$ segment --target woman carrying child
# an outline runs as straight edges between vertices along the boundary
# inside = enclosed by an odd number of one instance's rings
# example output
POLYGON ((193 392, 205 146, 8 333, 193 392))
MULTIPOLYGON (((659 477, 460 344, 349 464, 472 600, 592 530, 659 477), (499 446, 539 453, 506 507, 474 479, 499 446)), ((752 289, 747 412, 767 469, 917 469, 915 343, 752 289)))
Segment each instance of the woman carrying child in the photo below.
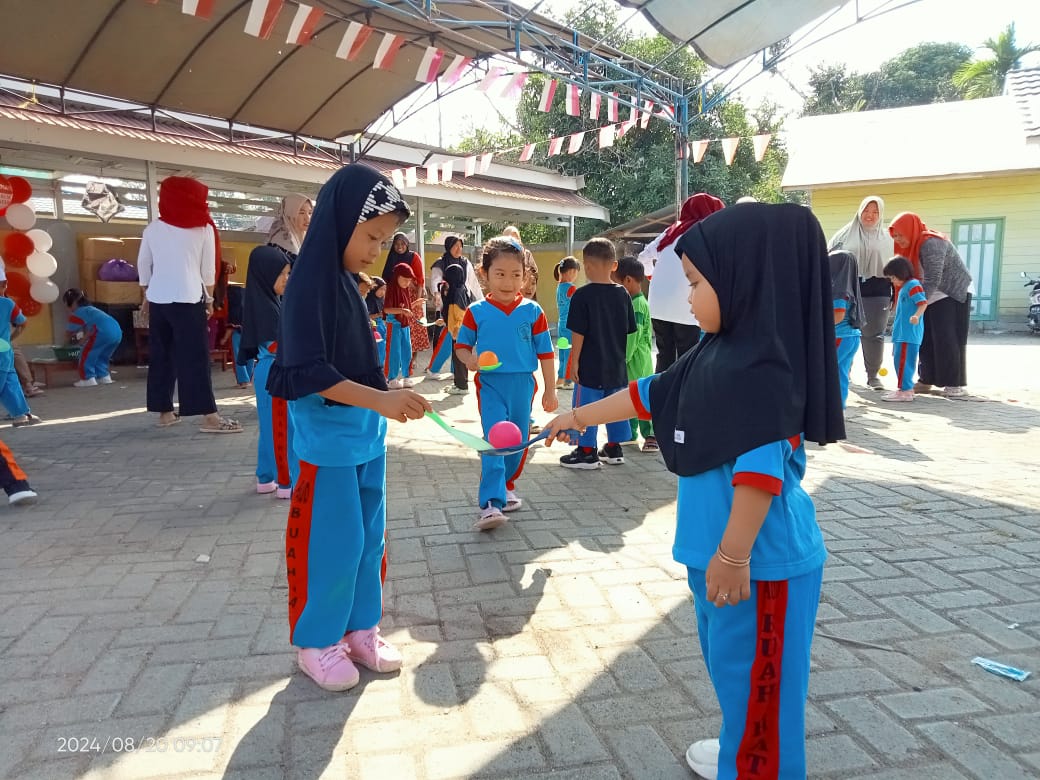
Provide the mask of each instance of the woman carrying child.
POLYGON ((652 418, 667 468, 679 475, 674 559, 686 566, 695 604, 701 650, 723 714, 719 738, 694 742, 685 757, 697 775, 706 778, 805 778, 805 716, 811 645, 826 552, 811 498, 800 485, 806 466, 804 440, 826 443, 845 437, 837 373, 826 242, 818 222, 809 210, 799 205, 741 204, 714 214, 690 228, 675 245, 690 287, 689 302, 707 337, 665 372, 630 384, 629 389, 556 418, 547 428, 557 437, 572 429, 638 416, 652 418))

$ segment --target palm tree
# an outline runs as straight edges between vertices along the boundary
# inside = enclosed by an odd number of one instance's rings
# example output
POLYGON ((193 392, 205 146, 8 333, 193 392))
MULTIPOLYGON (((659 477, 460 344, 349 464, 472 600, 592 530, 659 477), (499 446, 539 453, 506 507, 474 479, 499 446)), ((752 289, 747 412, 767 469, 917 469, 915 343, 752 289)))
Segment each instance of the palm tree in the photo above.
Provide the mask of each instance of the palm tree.
POLYGON ((990 38, 983 42, 982 47, 989 50, 994 56, 989 59, 972 61, 961 66, 952 77, 952 81, 962 92, 965 98, 972 99, 997 96, 1002 93, 1005 79, 1009 71, 1017 68, 1021 59, 1027 55, 1040 50, 1040 45, 1030 44, 1023 47, 1017 47, 1015 39, 1015 26, 1012 21, 995 39, 990 38))

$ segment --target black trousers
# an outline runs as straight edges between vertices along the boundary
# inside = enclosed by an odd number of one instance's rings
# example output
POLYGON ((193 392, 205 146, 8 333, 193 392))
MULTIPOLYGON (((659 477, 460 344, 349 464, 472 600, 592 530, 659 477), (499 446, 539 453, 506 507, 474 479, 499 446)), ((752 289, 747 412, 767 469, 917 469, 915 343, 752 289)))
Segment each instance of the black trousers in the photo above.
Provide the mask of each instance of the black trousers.
POLYGON ((652 318, 653 331, 658 352, 656 367, 656 372, 662 372, 672 365, 680 357, 695 346, 699 342, 701 330, 698 326, 676 323, 652 318))
POLYGON ((161 413, 174 411, 173 399, 175 384, 177 391, 181 416, 194 416, 215 413, 216 407, 211 380, 206 308, 205 302, 194 303, 149 304, 149 367, 147 379, 147 411, 161 413))
POLYGON ((969 293, 963 303, 950 298, 944 298, 928 306, 924 316, 924 329, 919 358, 919 379, 920 383, 943 387, 963 387, 967 385, 966 348, 970 319, 971 297, 969 293))
POLYGON ((25 474, 18 465, 11 451, 4 443, 0 440, 0 486, 9 495, 19 492, 31 490, 25 474))
POLYGON ((461 389, 468 389, 468 370, 464 363, 458 358, 453 347, 451 354, 451 363, 453 375, 453 383, 456 388, 461 389))

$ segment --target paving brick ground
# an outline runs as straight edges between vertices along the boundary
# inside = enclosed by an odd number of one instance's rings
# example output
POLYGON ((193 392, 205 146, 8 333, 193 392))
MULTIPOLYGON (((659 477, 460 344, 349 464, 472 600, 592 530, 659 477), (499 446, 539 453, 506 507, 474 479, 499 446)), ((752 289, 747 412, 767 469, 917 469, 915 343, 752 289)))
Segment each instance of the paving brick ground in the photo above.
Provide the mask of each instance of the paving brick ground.
MULTIPOLYGON (((688 743, 715 731, 720 721, 699 655, 685 573, 670 560, 675 484, 656 456, 631 453, 626 465, 577 475, 555 466, 556 451, 537 450, 520 486, 528 506, 506 527, 484 536, 472 531, 478 462, 425 423, 391 427, 389 518, 391 563, 385 631, 407 656, 399 676, 369 675, 349 694, 326 694, 296 672, 286 640, 286 586, 281 554, 286 503, 252 494, 255 411, 227 374, 215 373, 223 407, 240 415, 250 432, 239 436, 204 436, 190 422, 160 431, 143 411, 144 384, 131 367, 110 388, 53 390, 35 406, 47 424, 3 433, 43 496, 36 508, 0 512, 0 776, 23 778, 421 778, 689 778, 681 757, 688 743)), ((1040 672, 1040 498, 1035 484, 1040 432, 1040 339, 974 339, 970 358, 975 385, 989 402, 962 402, 926 397, 910 405, 886 407, 863 387, 854 387, 849 413, 851 441, 865 453, 834 446, 811 451, 808 480, 831 551, 820 612, 809 713, 809 765, 812 778, 1016 779, 1040 777, 1040 678, 1017 683, 991 675, 968 663, 978 654, 1040 672)), ((443 383, 424 383, 445 416, 475 430, 475 403, 437 393, 443 383)))

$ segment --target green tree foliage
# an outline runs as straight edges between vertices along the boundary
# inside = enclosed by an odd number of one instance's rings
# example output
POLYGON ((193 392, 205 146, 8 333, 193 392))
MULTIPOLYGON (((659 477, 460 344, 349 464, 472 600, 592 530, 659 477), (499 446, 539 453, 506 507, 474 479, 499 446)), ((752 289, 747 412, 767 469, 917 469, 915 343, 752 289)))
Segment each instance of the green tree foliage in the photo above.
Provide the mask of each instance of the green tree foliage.
POLYGON ((1002 93, 1007 73, 1018 67, 1022 58, 1029 54, 1040 51, 1040 45, 1030 44, 1020 47, 1016 43, 1015 26, 1012 21, 995 39, 990 38, 983 42, 982 47, 989 50, 993 56, 989 58, 965 63, 954 74, 953 81, 967 99, 972 99, 996 96, 1002 93))

